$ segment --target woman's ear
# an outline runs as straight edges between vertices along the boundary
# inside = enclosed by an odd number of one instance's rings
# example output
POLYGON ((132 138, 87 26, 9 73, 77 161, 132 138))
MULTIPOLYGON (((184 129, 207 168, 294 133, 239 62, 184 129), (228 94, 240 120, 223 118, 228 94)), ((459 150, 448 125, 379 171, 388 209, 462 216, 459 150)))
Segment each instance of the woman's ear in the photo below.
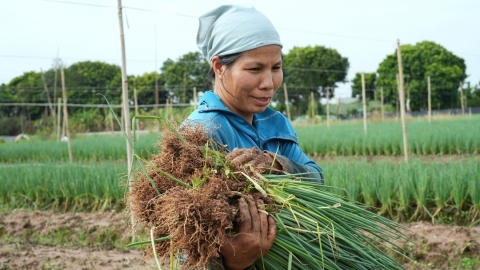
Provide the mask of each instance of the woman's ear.
POLYGON ((215 78, 221 79, 220 78, 222 77, 224 70, 225 66, 220 62, 220 59, 218 55, 212 58, 211 63, 212 68, 215 74, 215 78))

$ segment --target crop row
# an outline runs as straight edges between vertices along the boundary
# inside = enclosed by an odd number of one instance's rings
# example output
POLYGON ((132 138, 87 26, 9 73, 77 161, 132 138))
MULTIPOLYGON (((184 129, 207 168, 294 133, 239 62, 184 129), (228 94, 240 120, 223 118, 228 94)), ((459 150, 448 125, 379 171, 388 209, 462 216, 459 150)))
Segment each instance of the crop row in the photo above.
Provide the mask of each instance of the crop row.
MULTIPOLYGON (((45 141, 37 140, 30 141, 23 141, 19 143, 6 143, 0 144, 0 163, 42 162, 69 161, 68 147, 67 143, 49 140, 45 141)), ((100 136, 87 136, 76 138, 72 140, 72 154, 74 162, 109 161, 126 160, 126 138, 119 135, 104 135, 100 136)), ((140 149, 136 153, 147 159, 151 153, 158 151, 155 147, 155 143, 162 139, 159 134, 145 134, 135 141, 135 149, 140 149)))
POLYGON ((338 188, 337 192, 351 199, 377 208, 379 212, 389 215, 393 218, 411 220, 426 218, 433 220, 438 218, 443 214, 459 218, 461 214, 464 221, 474 222, 479 216, 480 206, 480 159, 475 156, 462 159, 453 159, 432 162, 413 159, 410 163, 394 162, 387 160, 369 161, 365 159, 355 160, 340 158, 333 161, 324 161, 322 166, 325 171, 326 184, 338 188))
MULTIPOLYGON (((367 125, 367 135, 364 134, 364 127, 362 123, 343 124, 333 125, 328 128, 324 125, 318 126, 296 126, 295 130, 299 138, 299 144, 308 155, 317 156, 338 156, 361 155, 403 155, 403 144, 402 127, 400 122, 388 122, 384 123, 372 123, 367 125)), ((441 155, 476 154, 480 153, 480 116, 470 118, 458 118, 431 122, 415 120, 407 122, 408 150, 410 154, 421 155, 441 155)))
MULTIPOLYGON (((399 122, 368 124, 368 134, 364 136, 363 125, 358 123, 332 125, 329 129, 325 125, 315 126, 296 126, 295 130, 299 138, 299 144, 308 155, 313 156, 385 155, 403 155, 403 149, 402 128, 399 122)), ((451 120, 435 121, 428 123, 424 121, 410 121, 407 126, 408 135, 409 153, 417 155, 427 155, 476 154, 480 153, 480 117, 464 118, 459 118, 451 120)), ((0 163, 35 162, 44 162, 67 161, 68 157, 67 143, 54 141, 41 141, 36 140, 17 143, 0 143, 0 163)), ((72 144, 73 158, 75 162, 126 160, 125 137, 117 135, 118 136, 86 136, 73 139, 72 144)), ((158 151, 155 147, 155 143, 162 139, 159 134, 142 134, 135 144, 136 152, 147 159, 150 153, 158 151)))
MULTIPOLYGON (((414 159, 408 164, 385 160, 372 162, 365 159, 348 159, 322 160, 321 165, 325 173, 326 185, 334 187, 334 191, 348 198, 376 208, 379 212, 397 219, 408 219, 441 218, 443 211, 452 211, 472 223, 478 218, 480 207, 480 160, 476 157, 462 160, 447 160, 430 162, 414 159)), ((57 164, 49 163, 45 164, 7 165, 0 165, 0 204, 13 208, 22 207, 65 209, 75 207, 81 209, 123 208, 122 200, 126 191, 125 165, 114 162, 103 162, 90 164, 68 163, 57 164)))
POLYGON ((121 208, 126 189, 126 165, 114 162, 92 163, 87 164, 67 163, 42 163, 0 165, 0 205, 9 208, 18 208, 22 207, 40 209, 69 210, 73 209, 84 210, 96 210, 121 208))

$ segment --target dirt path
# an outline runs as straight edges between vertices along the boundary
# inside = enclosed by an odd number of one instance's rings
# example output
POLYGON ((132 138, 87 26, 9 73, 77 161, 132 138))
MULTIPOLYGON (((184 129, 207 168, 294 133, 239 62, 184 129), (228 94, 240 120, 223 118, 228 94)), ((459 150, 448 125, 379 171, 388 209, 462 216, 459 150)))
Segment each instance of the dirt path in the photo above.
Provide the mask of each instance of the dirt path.
MULTIPOLYGON (((139 250, 122 248, 128 241, 123 237, 127 228, 127 218, 120 213, 55 213, 48 211, 26 212, 22 210, 10 213, 0 213, 0 269, 101 269, 153 269, 153 262, 146 263, 142 261, 142 254, 139 250)), ((417 262, 402 261, 407 269, 480 269, 480 227, 465 227, 441 225, 433 225, 422 221, 404 225, 411 231, 407 233, 412 239, 415 244, 401 243, 408 251, 408 255, 417 262)))

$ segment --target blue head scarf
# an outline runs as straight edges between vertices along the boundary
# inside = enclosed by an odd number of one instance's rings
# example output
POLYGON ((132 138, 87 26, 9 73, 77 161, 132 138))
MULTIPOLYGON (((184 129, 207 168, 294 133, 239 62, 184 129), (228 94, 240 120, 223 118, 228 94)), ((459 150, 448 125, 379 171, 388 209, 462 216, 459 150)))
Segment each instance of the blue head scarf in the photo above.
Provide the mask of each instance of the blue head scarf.
POLYGON ((235 5, 223 5, 205 14, 199 18, 199 27, 197 37, 197 44, 203 55, 210 64, 212 58, 216 55, 221 56, 238 53, 269 45, 278 45, 282 47, 278 33, 272 24, 266 16, 252 7, 249 8, 235 5))

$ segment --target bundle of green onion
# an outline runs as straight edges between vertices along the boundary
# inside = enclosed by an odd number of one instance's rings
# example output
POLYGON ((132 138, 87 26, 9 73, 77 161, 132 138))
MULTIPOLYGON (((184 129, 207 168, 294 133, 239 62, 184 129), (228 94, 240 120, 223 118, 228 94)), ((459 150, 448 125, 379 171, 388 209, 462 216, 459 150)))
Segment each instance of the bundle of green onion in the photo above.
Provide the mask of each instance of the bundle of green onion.
POLYGON ((257 269, 404 269, 401 265, 390 257, 384 250, 399 252, 400 248, 395 246, 395 240, 408 240, 406 236, 401 232, 402 228, 399 224, 370 212, 353 202, 348 201, 331 192, 331 188, 307 181, 298 175, 257 175, 260 180, 257 189, 262 186, 267 195, 280 205, 280 213, 272 214, 277 224, 277 234, 275 242, 269 252, 260 260, 255 263, 257 269))

